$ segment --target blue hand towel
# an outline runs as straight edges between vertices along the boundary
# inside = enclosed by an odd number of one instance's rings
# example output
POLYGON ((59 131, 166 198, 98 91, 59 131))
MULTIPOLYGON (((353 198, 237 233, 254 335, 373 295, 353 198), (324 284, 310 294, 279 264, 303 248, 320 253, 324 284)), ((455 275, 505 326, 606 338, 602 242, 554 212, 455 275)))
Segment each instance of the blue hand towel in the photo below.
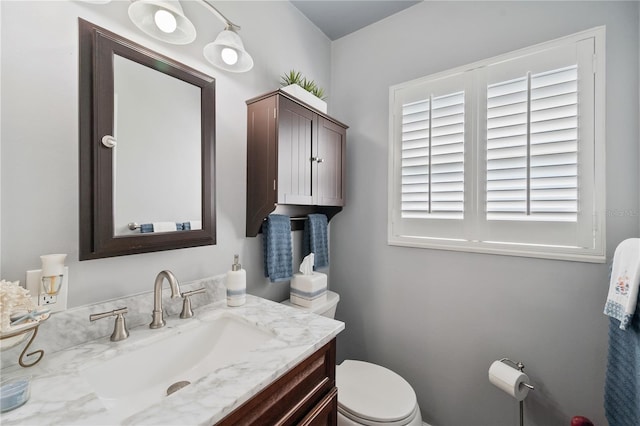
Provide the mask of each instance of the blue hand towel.
POLYGON ((639 253, 636 239, 624 240, 615 251, 610 280, 610 287, 605 314, 609 315, 609 343, 604 393, 604 402, 605 414, 610 426, 635 426, 640 425, 640 303, 637 288, 639 253), (616 309, 610 309, 612 304, 616 304, 616 309))
POLYGON ((613 318, 609 318, 609 347, 604 394, 604 402, 605 414, 610 426, 636 426, 640 424, 640 309, 636 309, 634 317, 626 330, 620 329, 620 320, 613 318))
POLYGON ((303 234, 303 257, 311 253, 314 253, 314 261, 315 259, 314 269, 327 267, 329 263, 328 242, 327 228, 328 224, 327 216, 323 214, 309 214, 305 222, 303 234))
POLYGON ((153 231, 153 224, 149 223, 150 224, 141 224, 140 227, 140 232, 143 233, 152 233, 153 231))
POLYGON ((262 227, 263 232, 264 258, 265 277, 269 278, 271 282, 278 282, 290 280, 293 276, 292 257, 291 228, 290 217, 286 215, 271 214, 267 218, 262 227))

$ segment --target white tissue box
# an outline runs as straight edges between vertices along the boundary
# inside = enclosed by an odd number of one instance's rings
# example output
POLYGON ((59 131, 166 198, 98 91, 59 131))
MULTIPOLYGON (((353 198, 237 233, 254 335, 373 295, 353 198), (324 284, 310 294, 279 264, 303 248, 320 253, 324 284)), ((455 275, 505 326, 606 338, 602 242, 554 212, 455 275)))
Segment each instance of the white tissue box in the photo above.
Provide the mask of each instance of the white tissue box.
POLYGON ((299 273, 294 274, 291 283, 291 289, 299 291, 303 297, 313 298, 312 294, 317 293, 327 288, 327 277, 324 273, 314 272, 310 275, 306 275, 299 273))
POLYGON ((326 274, 314 272, 310 275, 306 275, 298 273, 294 274, 291 283, 290 299, 291 303, 308 308, 313 308, 327 302, 327 278, 326 274))
POLYGON ((307 308, 314 308, 327 302, 327 291, 325 290, 322 294, 312 299, 308 299, 303 297, 297 296, 291 292, 290 296, 290 300, 292 304, 300 306, 307 308))

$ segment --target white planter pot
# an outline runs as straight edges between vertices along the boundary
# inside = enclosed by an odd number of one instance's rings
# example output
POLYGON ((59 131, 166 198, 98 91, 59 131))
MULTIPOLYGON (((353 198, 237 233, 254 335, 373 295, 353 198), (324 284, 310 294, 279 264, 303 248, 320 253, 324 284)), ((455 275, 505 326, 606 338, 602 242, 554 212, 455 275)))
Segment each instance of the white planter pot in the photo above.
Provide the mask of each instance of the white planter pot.
POLYGON ((287 86, 280 88, 285 92, 291 95, 301 101, 321 112, 327 114, 327 106, 326 102, 312 94, 296 84, 292 84, 287 86))

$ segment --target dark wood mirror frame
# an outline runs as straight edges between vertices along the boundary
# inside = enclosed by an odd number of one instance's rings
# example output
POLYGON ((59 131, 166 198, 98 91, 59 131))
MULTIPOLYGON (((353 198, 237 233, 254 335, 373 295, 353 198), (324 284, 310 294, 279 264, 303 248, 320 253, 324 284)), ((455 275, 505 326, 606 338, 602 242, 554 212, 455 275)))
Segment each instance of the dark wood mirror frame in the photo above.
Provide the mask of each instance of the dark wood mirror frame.
POLYGON ((84 260, 216 244, 215 197, 215 79, 79 18, 79 167, 80 189, 80 260, 84 260), (202 230, 194 230, 120 236, 114 236, 112 151, 101 144, 102 135, 113 135, 113 63, 115 54, 201 88, 201 124, 202 146, 201 152, 202 190, 202 230))

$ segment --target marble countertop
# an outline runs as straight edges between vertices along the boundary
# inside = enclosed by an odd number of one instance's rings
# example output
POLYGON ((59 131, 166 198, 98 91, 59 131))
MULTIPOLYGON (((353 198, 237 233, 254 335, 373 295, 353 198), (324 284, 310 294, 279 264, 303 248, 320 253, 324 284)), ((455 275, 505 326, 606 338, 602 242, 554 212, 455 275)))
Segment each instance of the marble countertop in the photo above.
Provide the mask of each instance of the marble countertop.
POLYGON ((189 425, 214 424, 332 339, 344 328, 344 323, 253 296, 248 295, 246 304, 240 307, 228 308, 223 300, 196 309, 194 318, 182 320, 174 316, 166 317, 167 324, 163 329, 153 330, 144 325, 131 329, 129 339, 116 343, 110 342, 108 337, 80 344, 45 356, 39 364, 30 368, 15 366, 2 369, 2 379, 32 375, 31 397, 25 405, 14 410, 0 414, 0 422, 4 425, 140 425, 189 425), (153 404, 125 417, 106 408, 105 404, 81 374, 83 368, 145 344, 160 340, 205 321, 218 312, 232 316, 271 333, 275 336, 229 365, 214 371, 169 396, 163 397, 161 402, 153 404))

